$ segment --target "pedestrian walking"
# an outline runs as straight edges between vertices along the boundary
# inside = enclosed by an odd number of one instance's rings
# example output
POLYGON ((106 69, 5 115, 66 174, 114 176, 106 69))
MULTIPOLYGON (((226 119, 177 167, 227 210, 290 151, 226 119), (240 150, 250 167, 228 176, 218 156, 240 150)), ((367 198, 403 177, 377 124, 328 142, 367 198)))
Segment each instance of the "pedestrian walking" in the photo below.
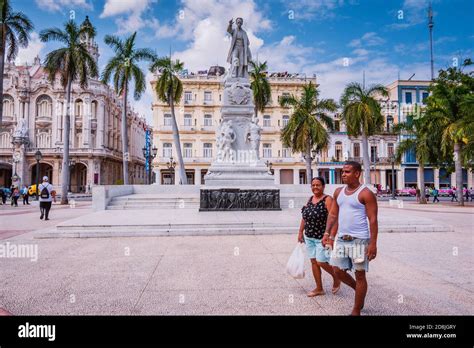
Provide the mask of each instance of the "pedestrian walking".
POLYGON ((53 191, 53 186, 49 182, 48 176, 43 176, 43 182, 39 186, 39 191, 40 213, 41 211, 40 219, 45 218, 45 220, 49 220, 49 212, 51 208, 52 201, 56 202, 56 197, 54 189, 53 191))
POLYGON ((25 186, 24 185, 21 191, 22 196, 23 200, 23 205, 28 205, 30 204, 28 200, 29 200, 28 188, 25 186))
POLYGON ((433 203, 438 202, 440 202, 438 196, 439 198, 439 191, 436 187, 432 190, 433 196, 433 203))
POLYGON ((421 192, 419 188, 416 188, 416 202, 418 203, 420 202, 421 192))
POLYGON ((18 200, 20 196, 20 191, 17 186, 13 187, 12 186, 11 202, 11 206, 19 207, 18 206, 18 200))
POLYGON ((474 199, 474 191, 472 187, 469 189, 470 195, 470 199, 471 197, 470 201, 472 202, 474 199))
POLYGON ((425 195, 427 202, 429 202, 430 194, 430 189, 427 185, 425 188, 425 195))
POLYGON ((452 187, 451 190, 451 202, 454 202, 454 199, 457 203, 458 201, 456 194, 456 190, 457 191, 456 187, 452 187))
POLYGON ((5 205, 6 204, 6 200, 7 196, 3 188, 0 188, 0 192, 1 200, 2 205, 5 205))
POLYGON ((468 202, 470 197, 470 193, 469 189, 466 188, 465 191, 465 201, 468 202))
POLYGON ((328 213, 333 203, 333 199, 324 193, 325 181, 323 177, 317 177, 312 179, 311 183, 311 187, 313 194, 309 199, 307 203, 301 210, 302 216, 298 236, 298 241, 306 245, 307 254, 311 262, 313 275, 316 283, 316 288, 307 294, 308 297, 320 296, 325 294, 322 284, 322 275, 321 269, 323 269, 333 277, 333 284, 332 293, 335 294, 340 288, 340 281, 334 271, 333 267, 329 265, 330 251, 323 246, 321 241, 324 235, 328 213))
POLYGON ((368 270, 369 262, 377 256, 377 238, 378 232, 377 209, 377 200, 372 191, 360 183, 362 169, 359 162, 347 161, 342 168, 342 180, 347 186, 335 190, 334 201, 329 214, 323 241, 323 245, 330 245, 333 249, 330 260, 340 280, 355 290, 355 299, 351 315, 359 315, 364 306, 368 286, 366 276, 368 270), (355 279, 347 273, 348 269, 355 272, 355 279), (337 234, 337 244, 333 244, 337 234), (337 223, 338 229, 333 228, 337 223))

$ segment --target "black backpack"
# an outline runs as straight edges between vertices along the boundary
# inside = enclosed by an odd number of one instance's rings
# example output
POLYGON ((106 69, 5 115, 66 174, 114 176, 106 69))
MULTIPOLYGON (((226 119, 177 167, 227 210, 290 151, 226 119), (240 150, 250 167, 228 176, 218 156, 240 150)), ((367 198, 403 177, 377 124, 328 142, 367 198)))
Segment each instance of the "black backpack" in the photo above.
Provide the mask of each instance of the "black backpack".
POLYGON ((47 188, 47 186, 44 186, 42 190, 41 189, 40 197, 44 199, 48 199, 49 197, 49 192, 47 188))

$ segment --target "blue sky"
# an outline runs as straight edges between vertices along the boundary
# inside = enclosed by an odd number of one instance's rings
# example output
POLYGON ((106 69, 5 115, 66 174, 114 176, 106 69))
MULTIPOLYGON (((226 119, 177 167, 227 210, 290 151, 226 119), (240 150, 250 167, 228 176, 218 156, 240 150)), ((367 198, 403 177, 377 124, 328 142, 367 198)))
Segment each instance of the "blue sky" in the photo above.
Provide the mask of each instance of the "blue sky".
MULTIPOLYGON (((139 32, 137 46, 153 48, 160 55, 168 55, 171 48, 173 56, 182 60, 190 71, 205 70, 216 64, 224 65, 229 43, 225 31, 228 20, 239 16, 244 18, 244 26, 250 37, 252 54, 260 60, 267 60, 271 71, 285 71, 316 75, 323 96, 338 99, 347 82, 362 80, 362 72, 366 71, 366 82, 387 84, 397 79, 399 73, 403 80, 415 73, 414 79, 429 79, 429 37, 427 23, 428 0, 193 0, 172 1, 168 0, 12 0, 14 8, 27 14, 34 21, 36 33, 47 27, 60 26, 68 20, 73 10, 77 22, 81 22, 87 14, 98 31, 97 41, 100 51, 99 68, 104 67, 113 52, 102 42, 105 34, 125 36, 135 31, 139 32)), ((472 18, 474 11, 474 0, 433 0, 435 69, 444 68, 466 57, 473 57, 474 33, 472 18)), ((40 43, 37 34, 33 34, 30 47, 20 52, 16 63, 31 62, 38 53, 42 59, 54 45, 40 43)), ((150 120, 151 89, 149 88, 140 101, 131 104, 150 120)))

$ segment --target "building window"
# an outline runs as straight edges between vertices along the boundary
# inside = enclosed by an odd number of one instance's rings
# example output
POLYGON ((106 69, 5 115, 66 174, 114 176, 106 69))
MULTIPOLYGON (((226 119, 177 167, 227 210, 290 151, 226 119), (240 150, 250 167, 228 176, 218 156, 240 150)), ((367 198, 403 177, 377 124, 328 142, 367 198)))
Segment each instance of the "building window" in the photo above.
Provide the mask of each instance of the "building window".
POLYGON ((211 102, 212 100, 212 92, 208 91, 205 91, 204 94, 204 101, 207 102, 211 102))
POLYGON ((190 91, 185 91, 184 96, 185 105, 186 104, 191 103, 192 101, 192 92, 190 91))
POLYGON ((342 161, 343 148, 342 143, 343 142, 337 141, 335 144, 335 156, 337 161, 342 161))
POLYGON ((272 156, 272 151, 271 144, 265 143, 267 144, 263 144, 263 157, 266 158, 271 158, 272 156))
POLYGON ((184 143, 184 147, 183 145, 184 150, 183 157, 187 158, 191 158, 192 156, 192 143, 184 143))
POLYGON ((3 108, 3 115, 12 117, 14 114, 14 98, 8 95, 4 95, 3 108))
POLYGON ((371 146, 370 153, 370 160, 373 164, 374 163, 377 161, 377 146, 371 146))
POLYGON ((192 126, 192 115, 190 114, 185 114, 184 117, 184 126, 192 126))
POLYGON ((270 127, 271 125, 271 119, 270 115, 264 115, 263 118, 263 126, 266 127, 270 127))
POLYGON ((340 122, 339 120, 335 120, 334 123, 334 129, 336 132, 340 132, 340 122))
POLYGON ((168 157, 172 157, 172 144, 170 143, 163 143, 163 157, 170 158, 168 157))
POLYGON ((289 121, 289 117, 288 115, 284 115, 282 118, 282 126, 285 127, 288 125, 289 121))
POLYGON ((389 116, 391 115, 387 116, 387 131, 390 132, 392 131, 392 129, 394 121, 393 116, 389 116))
MULTIPOLYGON (((37 110, 36 117, 45 118, 51 118, 52 116, 52 100, 49 96, 45 95, 43 95, 37 98, 37 110)), ((82 100, 81 103, 82 105, 82 100)))
POLYGON ((167 126, 171 126, 172 124, 172 119, 171 121, 172 115, 170 114, 164 114, 164 125, 167 126))
POLYGON ((422 103, 424 104, 426 103, 425 99, 426 100, 427 97, 428 99, 429 93, 427 92, 422 92, 422 103))
POLYGON ((291 149, 287 147, 283 147, 282 150, 282 157, 285 158, 290 158, 291 156, 291 149))
POLYGON ((204 126, 212 126, 212 115, 208 114, 204 115, 204 126))
POLYGON ((353 146, 353 156, 356 158, 360 157, 360 143, 354 143, 353 146))
POLYGON ((203 148, 203 157, 206 158, 212 158, 212 144, 210 143, 204 143, 203 148))
POLYGON ((408 104, 412 104, 412 92, 405 92, 405 103, 408 104))
POLYGON ((394 144, 392 143, 388 143, 387 146, 387 153, 388 157, 392 157, 394 154, 394 144))

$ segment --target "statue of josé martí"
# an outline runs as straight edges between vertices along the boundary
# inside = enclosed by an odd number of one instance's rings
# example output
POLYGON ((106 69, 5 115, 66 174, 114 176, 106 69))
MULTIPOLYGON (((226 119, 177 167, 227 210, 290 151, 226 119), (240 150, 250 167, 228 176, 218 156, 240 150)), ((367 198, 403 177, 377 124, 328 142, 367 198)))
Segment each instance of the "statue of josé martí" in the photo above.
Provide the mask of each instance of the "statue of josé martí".
POLYGON ((249 46, 249 40, 246 32, 242 29, 243 19, 240 17, 238 17, 235 22, 237 28, 233 29, 233 19, 230 20, 227 28, 227 32, 232 36, 230 48, 228 53, 227 62, 231 64, 231 77, 244 78, 248 78, 248 67, 249 63, 252 58, 251 53, 249 46))

